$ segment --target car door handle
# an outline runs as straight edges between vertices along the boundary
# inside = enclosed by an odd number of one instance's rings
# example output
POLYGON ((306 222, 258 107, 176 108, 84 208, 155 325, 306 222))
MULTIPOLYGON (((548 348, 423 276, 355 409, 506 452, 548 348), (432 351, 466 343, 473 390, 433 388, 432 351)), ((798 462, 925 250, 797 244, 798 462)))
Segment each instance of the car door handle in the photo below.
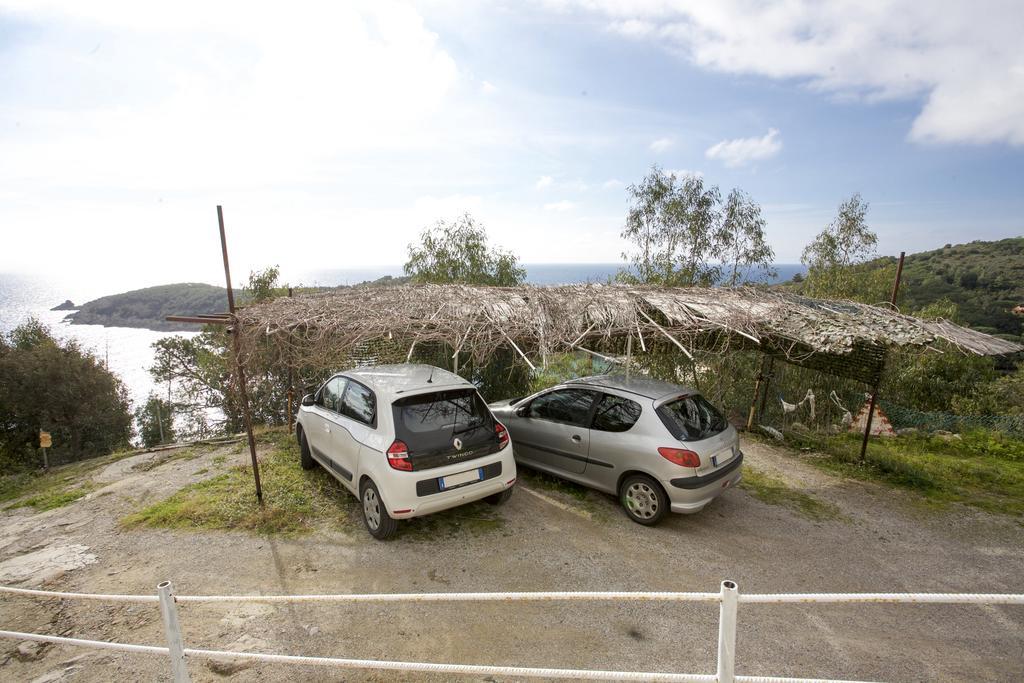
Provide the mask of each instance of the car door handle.
POLYGON ((580 443, 581 441, 581 436, 579 435, 571 435, 571 440, 576 443, 580 443))
POLYGON ((325 424, 324 426, 324 430, 326 433, 330 433, 331 431, 330 426, 325 424))

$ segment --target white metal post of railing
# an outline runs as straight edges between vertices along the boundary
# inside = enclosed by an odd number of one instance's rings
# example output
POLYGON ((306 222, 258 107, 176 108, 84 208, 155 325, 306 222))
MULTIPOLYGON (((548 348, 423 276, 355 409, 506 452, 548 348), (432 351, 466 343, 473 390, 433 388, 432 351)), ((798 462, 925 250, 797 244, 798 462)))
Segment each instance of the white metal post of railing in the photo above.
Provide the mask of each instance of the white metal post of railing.
MULTIPOLYGON (((170 581, 158 584, 156 595, 128 595, 72 593, 0 586, 0 593, 39 597, 137 603, 155 602, 159 604, 167 647, 81 639, 1 630, 0 637, 136 653, 165 655, 170 658, 172 676, 175 683, 188 683, 187 658, 232 657, 264 662, 389 671, 502 676, 528 678, 732 683, 736 681, 766 683, 808 683, 813 680, 825 683, 825 679, 815 679, 735 675, 735 652, 738 603, 782 604, 803 603, 874 603, 989 604, 1024 605, 1024 594, 876 593, 740 594, 736 582, 722 581, 719 592, 525 592, 296 595, 225 595, 176 596, 170 581), (720 607, 717 665, 715 674, 586 670, 356 659, 194 649, 184 647, 177 612, 177 603, 252 602, 490 602, 551 601, 625 601, 718 602, 720 607)), ((831 681, 835 683, 857 683, 850 681, 831 681)))
POLYGON ((180 628, 172 585, 170 581, 164 581, 157 585, 160 604, 160 608, 168 650, 174 683, 190 683, 190 679, 183 649, 183 641, 180 628))

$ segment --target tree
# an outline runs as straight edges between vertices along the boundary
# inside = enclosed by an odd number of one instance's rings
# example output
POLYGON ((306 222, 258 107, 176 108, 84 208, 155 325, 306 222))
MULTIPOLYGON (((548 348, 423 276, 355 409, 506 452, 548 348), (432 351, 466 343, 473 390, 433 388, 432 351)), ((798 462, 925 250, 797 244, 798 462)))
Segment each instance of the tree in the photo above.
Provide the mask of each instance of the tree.
POLYGON ((621 236, 635 246, 635 251, 623 253, 623 258, 631 263, 632 269, 620 271, 617 278, 620 282, 674 286, 711 286, 720 282, 724 272, 729 285, 741 284, 752 270, 765 269, 770 273, 774 256, 764 237, 764 223, 759 207, 746 195, 737 189, 732 191, 723 205, 718 186, 706 185, 702 177, 691 175, 678 177, 655 166, 640 182, 629 187, 630 205, 621 236))
MULTIPOLYGON (((513 286, 521 284, 525 279, 526 273, 513 253, 489 245, 485 229, 467 213, 452 222, 440 221, 422 232, 419 242, 408 246, 409 259, 404 268, 415 283, 450 284, 457 283, 478 285, 513 286)), ((487 400, 529 393, 531 375, 529 370, 518 361, 518 355, 510 349, 498 349, 485 364, 476 364, 471 358, 463 360, 459 367, 459 374, 473 382, 487 400)), ((453 349, 443 344, 418 344, 415 348, 414 360, 445 367, 452 363, 453 349)))
POLYGON ((855 299, 873 303, 884 300, 887 288, 885 283, 893 281, 889 268, 878 269, 862 267, 874 258, 878 236, 867 226, 866 217, 869 205, 856 193, 839 205, 837 216, 803 251, 801 261, 808 269, 802 291, 810 297, 855 299))
POLYGON ((489 246, 486 231, 468 212, 452 222, 441 220, 423 231, 418 244, 410 244, 408 248, 409 258, 404 267, 405 273, 411 276, 414 283, 431 283, 435 284, 452 283, 501 286, 513 286, 523 283, 526 273, 513 253, 489 246))
POLYGON ((270 300, 287 294, 288 286, 279 284, 279 267, 277 265, 268 267, 261 271, 250 271, 248 282, 243 289, 243 296, 250 302, 260 302, 270 300))
POLYGON ((764 232, 765 224, 760 207, 747 195, 737 188, 729 194, 723 209, 719 236, 721 260, 727 269, 723 283, 735 287, 743 281, 749 272, 759 269, 764 269, 766 277, 773 278, 778 274, 772 266, 774 259, 774 252, 767 243, 764 232))
POLYGON ((51 453, 56 461, 81 459, 105 454, 130 443, 132 420, 127 391, 120 379, 104 367, 94 355, 81 349, 77 342, 57 340, 40 321, 31 319, 5 336, 0 336, 0 468, 6 470, 31 468, 38 462, 37 447, 39 430, 49 431, 54 438, 51 453))
POLYGON ((170 403, 151 394, 143 407, 136 409, 135 416, 138 424, 139 434, 143 444, 146 448, 163 443, 171 443, 175 441, 173 407, 170 403))
MULTIPOLYGON (((236 399, 228 333, 223 327, 206 326, 200 334, 189 338, 174 336, 165 337, 154 343, 154 361, 148 370, 157 383, 171 382, 173 388, 178 437, 203 438, 219 433, 238 433, 244 426, 241 408, 236 399)), ((270 424, 285 424, 288 383, 287 367, 279 358, 267 356, 261 352, 271 353, 271 346, 256 352, 248 359, 247 374, 250 403, 254 422, 270 424)), ((265 301, 286 294, 287 288, 278 282, 279 271, 276 266, 250 273, 247 284, 239 295, 249 301, 265 301)))

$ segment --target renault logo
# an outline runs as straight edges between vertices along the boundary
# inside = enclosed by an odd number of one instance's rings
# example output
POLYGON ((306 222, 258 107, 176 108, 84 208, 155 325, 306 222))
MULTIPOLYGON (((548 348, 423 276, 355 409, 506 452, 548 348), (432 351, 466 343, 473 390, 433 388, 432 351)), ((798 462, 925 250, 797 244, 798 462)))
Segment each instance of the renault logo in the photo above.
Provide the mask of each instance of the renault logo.
POLYGON ((461 450, 463 446, 462 440, 458 438, 454 438, 453 445, 456 450, 461 450))

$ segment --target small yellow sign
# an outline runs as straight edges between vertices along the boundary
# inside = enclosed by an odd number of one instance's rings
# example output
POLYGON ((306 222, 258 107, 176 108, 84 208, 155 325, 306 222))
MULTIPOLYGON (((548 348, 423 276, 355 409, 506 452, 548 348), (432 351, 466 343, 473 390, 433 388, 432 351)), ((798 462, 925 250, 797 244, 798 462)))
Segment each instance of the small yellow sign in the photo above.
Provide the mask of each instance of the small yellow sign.
POLYGON ((40 431, 39 434, 40 448, 48 448, 52 446, 52 442, 51 433, 44 431, 40 431))

